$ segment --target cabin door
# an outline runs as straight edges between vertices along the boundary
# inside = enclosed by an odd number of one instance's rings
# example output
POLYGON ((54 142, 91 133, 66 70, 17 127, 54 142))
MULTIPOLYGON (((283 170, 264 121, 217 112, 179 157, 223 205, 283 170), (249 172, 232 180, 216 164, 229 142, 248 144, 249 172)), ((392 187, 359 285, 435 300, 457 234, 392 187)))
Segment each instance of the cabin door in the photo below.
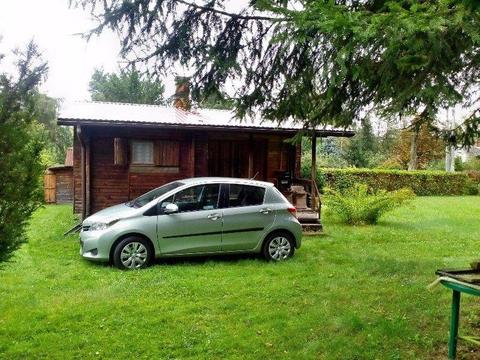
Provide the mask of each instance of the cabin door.
POLYGON ((261 140, 252 142, 247 140, 230 140, 226 141, 218 140, 210 140, 208 148, 208 175, 211 176, 249 178, 257 174, 256 180, 264 180, 266 175, 267 151, 267 141, 261 140))

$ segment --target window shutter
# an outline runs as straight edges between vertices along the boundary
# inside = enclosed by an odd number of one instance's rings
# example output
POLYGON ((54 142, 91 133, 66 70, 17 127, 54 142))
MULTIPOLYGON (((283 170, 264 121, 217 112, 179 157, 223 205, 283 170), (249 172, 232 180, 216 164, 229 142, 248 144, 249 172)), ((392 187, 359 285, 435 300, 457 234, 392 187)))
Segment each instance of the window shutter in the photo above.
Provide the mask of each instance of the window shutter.
POLYGON ((122 166, 127 164, 127 141, 123 138, 114 138, 114 165, 117 165, 122 166))
POLYGON ((177 141, 156 141, 155 161, 155 165, 159 166, 168 167, 179 167, 180 151, 180 143, 177 141))

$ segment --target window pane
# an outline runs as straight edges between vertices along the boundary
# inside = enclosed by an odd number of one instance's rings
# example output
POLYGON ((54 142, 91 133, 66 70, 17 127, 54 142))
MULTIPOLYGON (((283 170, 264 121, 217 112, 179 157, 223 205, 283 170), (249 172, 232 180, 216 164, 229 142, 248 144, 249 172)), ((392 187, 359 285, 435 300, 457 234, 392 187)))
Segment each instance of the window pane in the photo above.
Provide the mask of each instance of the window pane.
POLYGON ((138 197, 131 202, 132 206, 136 207, 140 207, 145 205, 151 201, 155 199, 180 186, 184 185, 183 183, 179 182, 172 182, 152 190, 138 197))
POLYGON ((195 186, 181 191, 174 195, 173 201, 178 207, 180 212, 218 209, 219 184, 211 184, 209 185, 205 185, 195 186))
POLYGON ((153 149, 153 142, 149 141, 132 141, 132 164, 154 164, 153 149))
POLYGON ((261 187, 242 185, 230 184, 229 201, 229 207, 246 206, 260 205, 263 204, 265 189, 261 187))

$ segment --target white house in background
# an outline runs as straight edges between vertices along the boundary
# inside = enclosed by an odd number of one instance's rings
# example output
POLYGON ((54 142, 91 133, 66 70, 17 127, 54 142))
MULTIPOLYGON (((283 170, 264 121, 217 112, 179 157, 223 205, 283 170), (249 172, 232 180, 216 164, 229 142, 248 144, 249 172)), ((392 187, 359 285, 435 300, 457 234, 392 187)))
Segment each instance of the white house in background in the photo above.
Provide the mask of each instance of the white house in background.
POLYGON ((455 152, 456 157, 460 157, 464 162, 474 157, 480 156, 480 137, 470 149, 457 149, 455 152))
MULTIPOLYGON (((454 128, 464 122, 474 112, 472 107, 454 106, 456 107, 445 109, 439 113, 438 120, 439 125, 445 129, 449 129, 454 128)), ((445 171, 454 172, 454 159, 459 156, 464 162, 476 156, 480 156, 480 139, 477 139, 476 143, 471 148, 461 148, 453 149, 449 147, 446 148, 445 167, 445 171)))

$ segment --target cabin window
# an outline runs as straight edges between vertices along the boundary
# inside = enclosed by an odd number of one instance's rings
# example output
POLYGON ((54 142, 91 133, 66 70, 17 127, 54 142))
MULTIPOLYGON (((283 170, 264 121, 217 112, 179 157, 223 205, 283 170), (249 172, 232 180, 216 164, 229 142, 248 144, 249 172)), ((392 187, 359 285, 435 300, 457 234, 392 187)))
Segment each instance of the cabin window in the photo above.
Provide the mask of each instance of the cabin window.
POLYGON ((132 164, 139 165, 154 165, 154 145, 153 141, 132 141, 131 146, 132 164))

